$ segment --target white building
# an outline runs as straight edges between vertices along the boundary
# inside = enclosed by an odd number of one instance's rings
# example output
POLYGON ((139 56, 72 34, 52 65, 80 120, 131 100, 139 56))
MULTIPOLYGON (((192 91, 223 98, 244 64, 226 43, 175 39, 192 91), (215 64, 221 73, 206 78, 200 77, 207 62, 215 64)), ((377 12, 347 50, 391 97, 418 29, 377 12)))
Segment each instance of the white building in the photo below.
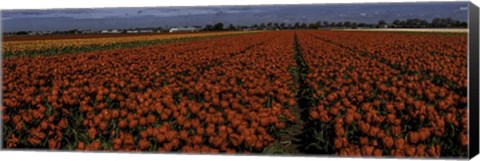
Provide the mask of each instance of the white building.
POLYGON ((121 33, 121 31, 116 29, 112 30, 101 30, 101 33, 121 33))
POLYGON ((95 32, 92 30, 81 30, 80 33, 85 34, 90 34, 95 32))
POLYGON ((138 31, 141 33, 153 33, 154 31, 150 29, 143 29, 138 31))
POLYGON ((188 27, 182 27, 172 28, 168 31, 172 33, 173 32, 197 32, 201 30, 201 28, 199 27, 195 27, 192 26, 188 27))
POLYGON ((40 32, 36 32, 35 31, 31 32, 28 32, 28 35, 40 35, 40 32))
POLYGON ((127 33, 138 33, 138 31, 136 30, 128 30, 127 33))

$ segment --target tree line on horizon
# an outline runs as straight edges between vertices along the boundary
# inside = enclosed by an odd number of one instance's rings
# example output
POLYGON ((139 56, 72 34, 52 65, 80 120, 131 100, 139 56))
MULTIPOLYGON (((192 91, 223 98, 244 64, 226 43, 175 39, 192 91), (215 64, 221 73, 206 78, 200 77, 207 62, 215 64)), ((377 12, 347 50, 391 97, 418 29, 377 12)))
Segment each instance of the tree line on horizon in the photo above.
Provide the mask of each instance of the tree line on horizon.
MULTIPOLYGON (((282 23, 272 22, 248 25, 236 25, 230 24, 227 26, 222 23, 210 24, 205 25, 202 30, 203 31, 245 30, 275 30, 298 29, 318 29, 341 28, 349 29, 366 28, 467 28, 468 26, 467 22, 463 21, 456 20, 449 17, 447 18, 435 18, 430 21, 425 20, 417 18, 413 18, 407 19, 402 20, 396 19, 390 22, 384 20, 380 20, 376 23, 366 23, 362 22, 342 21, 333 22, 323 21, 319 21, 311 23, 300 22, 292 23, 282 23)), ((71 29, 73 30, 61 31, 56 31, 50 33, 52 34, 78 34, 79 29, 71 29)), ((8 32, 5 34, 20 35, 27 35, 30 31, 20 31, 16 32, 8 32)), ((159 30, 164 32, 168 32, 167 28, 158 27, 154 30, 159 30)), ((123 31, 127 31, 124 28, 123 31)))
POLYGON ((455 20, 451 18, 434 18, 430 22, 426 20, 415 18, 402 20, 396 19, 389 23, 384 20, 380 20, 376 23, 361 23, 349 21, 337 22, 319 21, 312 23, 303 23, 297 22, 292 24, 282 23, 275 23, 269 22, 267 23, 253 24, 249 26, 245 25, 240 25, 236 26, 231 24, 226 27, 222 23, 218 23, 214 25, 207 24, 203 30, 209 31, 224 30, 234 30, 251 28, 258 29, 311 29, 334 28, 350 28, 354 29, 359 28, 467 28, 468 26, 467 22, 463 21, 455 20))

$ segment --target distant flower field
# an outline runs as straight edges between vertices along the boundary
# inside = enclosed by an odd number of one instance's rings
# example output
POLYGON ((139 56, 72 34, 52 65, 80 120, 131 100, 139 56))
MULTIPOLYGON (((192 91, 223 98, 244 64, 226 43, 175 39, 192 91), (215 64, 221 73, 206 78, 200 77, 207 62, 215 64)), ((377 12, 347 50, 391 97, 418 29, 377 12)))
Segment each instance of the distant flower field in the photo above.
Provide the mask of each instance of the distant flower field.
POLYGON ((82 35, 75 36, 71 36, 67 39, 55 39, 55 36, 43 36, 42 39, 38 39, 28 40, 28 38, 12 38, 11 37, 12 41, 7 41, 3 42, 3 52, 14 56, 19 55, 14 53, 21 53, 24 55, 29 55, 23 53, 35 53, 53 50, 57 51, 61 51, 65 49, 73 50, 86 47, 96 48, 105 46, 125 43, 140 42, 154 41, 169 40, 187 38, 203 37, 212 36, 218 36, 230 34, 247 33, 245 32, 211 32, 209 33, 200 33, 178 34, 152 34, 148 35, 128 36, 128 34, 122 34, 125 36, 120 36, 118 37, 114 34, 109 35, 107 34, 100 37, 96 34, 94 38, 87 38, 82 35))

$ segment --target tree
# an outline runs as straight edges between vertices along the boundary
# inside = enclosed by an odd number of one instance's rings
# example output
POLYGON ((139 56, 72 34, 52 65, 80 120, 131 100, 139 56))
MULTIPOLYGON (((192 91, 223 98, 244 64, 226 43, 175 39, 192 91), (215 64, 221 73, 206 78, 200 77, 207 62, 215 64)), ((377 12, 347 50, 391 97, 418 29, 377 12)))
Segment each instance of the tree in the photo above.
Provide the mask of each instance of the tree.
POLYGON ((399 27, 400 23, 400 20, 396 19, 393 21, 394 28, 395 27, 399 27))
POLYGON ((228 30, 236 30, 236 27, 232 24, 231 23, 228 27, 228 30))
POLYGON ((419 24, 421 28, 424 28, 429 27, 429 23, 425 20, 419 20, 419 24))
POLYGON ((336 23, 334 22, 332 22, 328 25, 331 27, 335 27, 336 25, 336 23))
POLYGON ((406 27, 411 28, 417 28, 421 27, 421 20, 419 19, 407 19, 406 22, 406 27))
POLYGON ((399 22, 399 27, 404 28, 406 27, 406 21, 403 20, 399 22))
POLYGON ((271 27, 272 26, 272 22, 268 22, 266 25, 267 27, 271 27))
POLYGON ((222 24, 224 23, 218 23, 214 25, 213 28, 215 31, 219 31, 223 30, 224 25, 222 24))
POLYGON ((342 27, 343 25, 343 23, 342 22, 338 22, 333 26, 338 27, 342 27))
POLYGON ((243 30, 249 27, 242 25, 237 25, 236 28, 238 30, 243 30))
POLYGON ((387 23, 383 20, 379 20, 378 23, 378 27, 384 27, 387 23))
POLYGON ((301 29, 307 29, 307 24, 306 23, 302 23, 300 26, 301 29))
POLYGON ((323 24, 324 27, 329 27, 330 26, 328 21, 324 21, 323 24))
POLYGON ((272 24, 274 25, 272 26, 279 26, 281 24, 276 22, 272 24))
POLYGON ((300 23, 298 22, 296 22, 293 27, 293 28, 297 29, 300 28, 300 23))
POLYGON ((455 20, 449 17, 447 18, 434 18, 430 24, 430 26, 435 28, 442 27, 467 27, 467 23, 465 22, 460 22, 459 20, 455 20))
POLYGON ((28 35, 28 32, 24 31, 19 31, 15 33, 17 34, 15 35, 28 35))
POLYGON ((285 29, 286 28, 286 24, 285 23, 281 23, 280 26, 281 29, 285 29))
POLYGON ((458 20, 457 20, 453 23, 453 27, 461 27, 461 22, 458 20))
POLYGON ((356 22, 354 22, 351 24, 351 28, 356 29, 358 26, 356 22))
POLYGON ((350 21, 346 21, 343 23, 343 27, 350 28, 351 28, 352 23, 350 21))
POLYGON ((435 27, 433 28, 438 27, 442 27, 443 25, 442 19, 440 18, 434 18, 431 23, 432 27, 435 27))
POLYGON ((279 23, 274 23, 273 26, 275 29, 280 29, 279 23))
POLYGON ((365 23, 360 23, 359 22, 358 27, 367 27, 367 24, 365 23))
POLYGON ((266 26, 265 23, 262 23, 258 26, 262 29, 265 29, 266 26))
POLYGON ((70 34, 75 34, 79 32, 79 30, 77 29, 71 29, 73 30, 69 30, 65 33, 70 34))
POLYGON ((213 30, 213 26, 211 24, 207 24, 204 28, 205 31, 209 31, 213 30))
POLYGON ((315 25, 317 29, 321 27, 322 26, 321 21, 317 21, 315 24, 315 25))
POLYGON ((292 24, 287 24, 287 28, 286 26, 287 29, 292 29, 293 28, 292 24))

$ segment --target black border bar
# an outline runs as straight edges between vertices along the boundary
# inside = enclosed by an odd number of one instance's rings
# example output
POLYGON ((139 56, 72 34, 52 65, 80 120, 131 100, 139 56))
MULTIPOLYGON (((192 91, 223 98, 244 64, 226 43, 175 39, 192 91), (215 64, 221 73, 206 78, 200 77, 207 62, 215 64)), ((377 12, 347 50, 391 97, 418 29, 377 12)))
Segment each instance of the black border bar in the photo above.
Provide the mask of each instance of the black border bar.
POLYGON ((468 44, 469 57, 468 59, 469 63, 468 67, 469 71, 468 86, 469 92, 468 96, 469 110, 469 157, 471 159, 479 153, 479 91, 479 31, 479 9, 476 5, 469 1, 469 37, 468 44))

